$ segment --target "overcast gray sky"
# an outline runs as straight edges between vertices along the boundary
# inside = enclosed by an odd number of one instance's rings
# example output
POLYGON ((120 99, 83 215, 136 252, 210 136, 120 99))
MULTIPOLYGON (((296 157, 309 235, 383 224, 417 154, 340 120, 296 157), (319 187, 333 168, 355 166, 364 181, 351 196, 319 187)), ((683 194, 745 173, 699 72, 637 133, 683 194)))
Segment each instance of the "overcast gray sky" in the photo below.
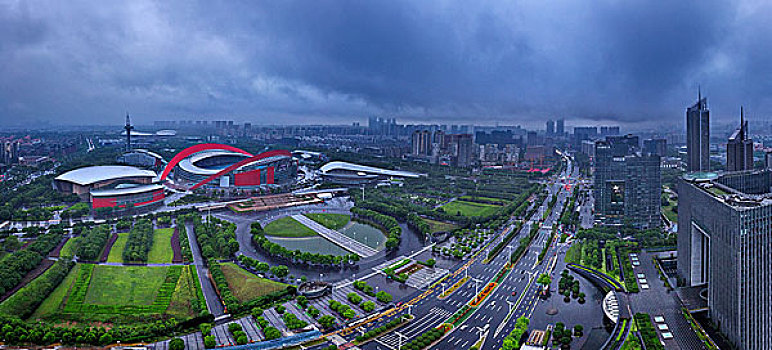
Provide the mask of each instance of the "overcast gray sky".
POLYGON ((699 83, 717 120, 737 118, 742 103, 753 120, 772 114, 772 1, 653 1, 649 0, 543 1, 241 1, 16 1, 0 0, 0 123, 118 124, 127 110, 141 123, 159 119, 230 119, 260 124, 365 122, 368 115, 396 117, 402 122, 542 124, 547 118, 577 118, 593 123, 611 120, 632 125, 683 125, 684 108, 695 100, 699 83))

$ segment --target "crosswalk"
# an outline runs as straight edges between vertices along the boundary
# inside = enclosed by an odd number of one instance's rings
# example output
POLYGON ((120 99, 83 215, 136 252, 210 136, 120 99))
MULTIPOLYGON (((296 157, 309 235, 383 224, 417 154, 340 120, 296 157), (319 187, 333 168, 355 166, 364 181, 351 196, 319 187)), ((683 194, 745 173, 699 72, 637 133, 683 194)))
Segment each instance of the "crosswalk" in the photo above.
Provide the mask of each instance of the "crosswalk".
POLYGON ((409 276, 406 282, 408 286, 418 289, 423 289, 436 280, 444 276, 450 272, 446 269, 438 268, 422 268, 409 276))
POLYGON ((412 321, 406 326, 395 332, 391 332, 375 339, 379 343, 390 349, 397 350, 400 344, 400 333, 402 337, 402 344, 407 343, 408 339, 413 339, 427 330, 436 326, 442 321, 448 318, 452 315, 452 312, 439 307, 432 307, 430 311, 423 316, 417 319, 412 321))

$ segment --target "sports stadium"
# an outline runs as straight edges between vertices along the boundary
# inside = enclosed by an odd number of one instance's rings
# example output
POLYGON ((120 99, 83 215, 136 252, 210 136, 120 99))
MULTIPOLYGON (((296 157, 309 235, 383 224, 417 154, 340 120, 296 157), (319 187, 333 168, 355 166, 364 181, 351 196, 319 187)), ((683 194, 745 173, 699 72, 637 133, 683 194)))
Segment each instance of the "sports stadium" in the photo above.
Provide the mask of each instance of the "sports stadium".
POLYGON ((323 165, 320 169, 321 176, 328 182, 344 185, 361 185, 372 184, 380 181, 397 178, 397 179, 408 178, 418 178, 425 175, 406 171, 392 170, 384 169, 363 165, 339 161, 334 161, 323 165))
POLYGON ((272 150, 255 155, 240 149, 231 146, 218 144, 200 144, 188 148, 177 154, 166 166, 160 178, 164 182, 173 171, 173 177, 177 185, 184 185, 192 190, 203 187, 242 188, 273 187, 293 184, 297 174, 297 164, 288 150, 272 150))
POLYGON ((61 192, 77 194, 82 200, 89 202, 94 209, 101 208, 127 208, 147 206, 162 201, 164 197, 164 189, 162 185, 154 183, 157 175, 154 171, 145 170, 129 166, 91 166, 77 169, 63 173, 54 179, 54 187, 61 192))

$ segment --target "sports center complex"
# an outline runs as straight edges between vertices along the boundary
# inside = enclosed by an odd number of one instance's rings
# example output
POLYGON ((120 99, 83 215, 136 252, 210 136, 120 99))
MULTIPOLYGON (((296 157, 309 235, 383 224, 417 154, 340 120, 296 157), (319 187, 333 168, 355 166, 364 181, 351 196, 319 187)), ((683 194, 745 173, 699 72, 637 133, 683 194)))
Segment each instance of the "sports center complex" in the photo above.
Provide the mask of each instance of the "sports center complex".
POLYGON ((154 171, 123 165, 91 166, 68 171, 56 177, 53 182, 54 188, 61 192, 77 194, 82 200, 88 202, 94 209, 105 208, 117 209, 143 207, 163 202, 166 188, 172 186, 189 190, 201 188, 234 188, 255 189, 263 187, 281 187, 293 185, 297 174, 297 163, 288 150, 271 150, 256 155, 241 149, 228 145, 207 143, 194 145, 179 152, 166 164, 160 175, 154 171))

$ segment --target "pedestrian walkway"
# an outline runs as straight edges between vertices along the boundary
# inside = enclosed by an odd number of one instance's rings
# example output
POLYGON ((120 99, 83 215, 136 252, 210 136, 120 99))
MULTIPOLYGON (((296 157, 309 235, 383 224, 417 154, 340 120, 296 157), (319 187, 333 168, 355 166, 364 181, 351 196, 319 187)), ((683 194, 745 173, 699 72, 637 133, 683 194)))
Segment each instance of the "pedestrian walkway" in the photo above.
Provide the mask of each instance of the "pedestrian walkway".
POLYGON ((362 257, 369 257, 378 253, 378 251, 339 232, 325 227, 313 220, 301 214, 292 215, 292 218, 315 231, 321 236, 326 239, 345 249, 362 257))
POLYGON ((421 269, 410 275, 406 281, 407 285, 417 289, 423 289, 433 282, 446 275, 450 272, 446 269, 438 268, 430 268, 426 267, 421 269))

